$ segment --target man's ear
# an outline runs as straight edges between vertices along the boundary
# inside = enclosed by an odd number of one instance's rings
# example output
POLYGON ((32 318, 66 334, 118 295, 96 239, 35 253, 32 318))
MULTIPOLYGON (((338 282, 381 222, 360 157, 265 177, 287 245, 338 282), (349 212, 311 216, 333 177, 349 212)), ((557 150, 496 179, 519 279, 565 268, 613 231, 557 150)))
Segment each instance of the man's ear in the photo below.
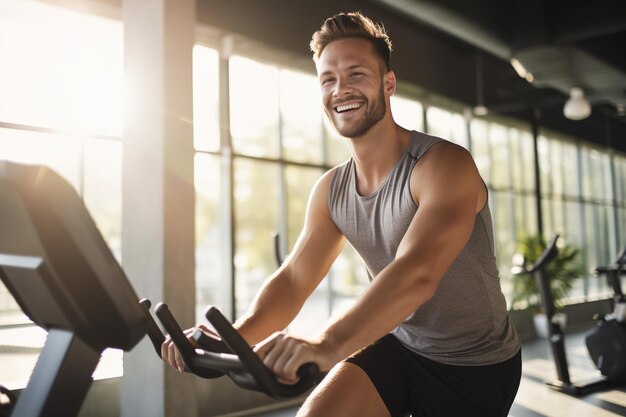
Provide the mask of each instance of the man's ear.
POLYGON ((384 86, 384 90, 387 97, 391 97, 395 92, 396 88, 396 78, 395 73, 391 70, 388 71, 388 72, 384 74, 383 78, 384 86))

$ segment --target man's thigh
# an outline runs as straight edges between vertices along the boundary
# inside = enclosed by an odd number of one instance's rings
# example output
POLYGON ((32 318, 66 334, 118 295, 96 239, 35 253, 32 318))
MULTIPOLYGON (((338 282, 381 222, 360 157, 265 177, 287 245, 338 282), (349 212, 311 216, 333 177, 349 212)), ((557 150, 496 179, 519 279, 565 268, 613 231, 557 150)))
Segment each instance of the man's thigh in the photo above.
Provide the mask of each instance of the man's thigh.
POLYGON ((335 366, 318 387, 311 393, 298 413, 296 417, 389 417, 390 414, 379 394, 366 373, 359 367, 350 363, 342 362, 335 366))

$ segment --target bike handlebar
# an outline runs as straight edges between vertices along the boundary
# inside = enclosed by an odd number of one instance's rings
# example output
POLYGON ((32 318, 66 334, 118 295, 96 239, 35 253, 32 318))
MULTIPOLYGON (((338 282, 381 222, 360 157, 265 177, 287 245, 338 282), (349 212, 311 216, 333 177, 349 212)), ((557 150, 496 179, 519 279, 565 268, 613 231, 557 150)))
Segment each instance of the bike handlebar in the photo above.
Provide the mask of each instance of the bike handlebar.
POLYGON ((513 267, 511 271, 514 275, 527 274, 534 273, 539 270, 545 267, 557 257, 559 250, 557 245, 559 237, 559 234, 554 234, 550 242, 546 246, 546 247, 539 256, 537 260, 531 265, 526 263, 524 259, 524 265, 518 265, 513 267))
POLYGON ((554 260, 557 256, 559 251, 557 244, 559 238, 559 234, 554 234, 551 240, 546 247, 539 257, 535 262, 530 268, 529 272, 533 273, 539 269, 544 267, 554 260))
MULTIPOLYGON (((317 365, 312 363, 303 364, 298 371, 299 381, 293 385, 280 383, 272 372, 267 368, 243 338, 217 308, 213 307, 208 308, 205 315, 221 337, 221 341, 210 337, 198 330, 192 335, 200 348, 195 348, 187 338, 166 304, 161 303, 155 308, 155 312, 180 353, 187 371, 204 378, 216 378, 226 374, 240 387, 247 389, 263 392, 274 398, 281 399, 296 397, 306 392, 320 381, 322 376, 317 365)), ((160 348, 165 338, 155 321, 151 318, 148 330, 148 335, 158 355, 161 356, 160 348)), ((142 306, 148 310, 152 304, 147 300, 141 300, 142 306)))
POLYGON ((144 309, 147 313, 149 318, 148 322, 148 326, 147 333, 152 344, 159 357, 161 357, 161 346, 165 340, 165 337, 156 323, 152 317, 150 313, 150 309, 152 305, 151 301, 147 299, 143 299, 138 302, 144 309))

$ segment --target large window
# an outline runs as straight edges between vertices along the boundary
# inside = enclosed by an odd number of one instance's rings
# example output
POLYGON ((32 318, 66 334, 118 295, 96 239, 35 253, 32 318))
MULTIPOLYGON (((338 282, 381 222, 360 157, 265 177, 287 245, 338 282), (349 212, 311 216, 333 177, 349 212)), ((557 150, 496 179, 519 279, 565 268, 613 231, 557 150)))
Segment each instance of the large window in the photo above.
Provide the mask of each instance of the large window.
POLYGON ((615 192, 615 210, 617 222, 616 227, 617 235, 618 249, 621 250, 626 246, 626 155, 614 155, 613 159, 615 192))
POLYGON ((216 50, 199 45, 193 47, 193 127, 194 145, 195 149, 203 151, 217 151, 220 146, 220 124, 219 101, 219 76, 218 71, 219 57, 216 50))
POLYGON ((423 129, 423 106, 418 101, 398 95, 391 96, 391 108, 395 122, 406 129, 422 131, 423 129))
POLYGON ((542 212, 544 224, 544 239, 549 240, 553 233, 559 233, 567 244, 579 246, 583 239, 581 233, 580 188, 580 176, 578 160, 578 151, 576 143, 562 139, 540 136, 539 141, 539 159, 541 179, 542 203, 542 212))
MULTIPOLYGON (((583 247, 583 266, 588 271, 600 265, 607 265, 614 260, 617 250, 615 243, 616 233, 616 221, 614 207, 614 200, 611 173, 610 155, 603 150, 587 146, 580 146, 582 179, 582 208, 586 232, 583 247)), ((591 279, 587 285, 590 294, 608 291, 605 280, 601 279, 591 279)))
POLYGON ((196 248, 195 252, 196 294, 196 304, 198 316, 202 315, 207 305, 213 305, 222 306, 228 299, 228 281, 224 278, 226 274, 226 256, 228 256, 225 245, 228 241, 225 237, 229 231, 224 221, 224 206, 220 203, 222 199, 222 178, 220 158, 211 154, 197 153, 194 160, 195 178, 195 229, 196 248))
MULTIPOLYGON (((589 297, 594 298, 607 295, 610 290, 604 279, 599 279, 593 274, 594 267, 610 264, 615 258, 617 251, 619 208, 623 203, 617 195, 613 195, 610 154, 605 150, 585 145, 560 135, 550 133, 540 137, 539 148, 542 193, 541 200, 544 225, 544 238, 548 239, 554 233, 558 233, 564 238, 564 242, 581 250, 579 258, 584 274, 576 284, 571 296, 589 297)), ((615 177, 616 185, 621 179, 617 171, 615 177)))
MULTIPOLYGON (((121 22, 92 15, 75 12, 43 2, 30 0, 12 1, 0 0, 0 159, 29 164, 44 164, 54 169, 73 185, 83 198, 98 227, 119 261, 121 255, 121 226, 123 94, 123 31, 121 22)), ((0 283, 0 325, 24 320, 18 307, 6 289, 0 283)))
POLYGON ((496 255, 504 292, 508 296, 512 286, 511 274, 512 256, 517 250, 517 242, 522 235, 537 234, 537 215, 535 193, 533 139, 530 131, 482 119, 473 119, 471 123, 471 149, 478 168, 489 189, 491 210, 494 224, 496 255))
POLYGON ((469 147, 467 123, 464 117, 460 113, 451 112, 435 106, 428 107, 426 115, 427 119, 428 133, 454 142, 466 148, 469 147))

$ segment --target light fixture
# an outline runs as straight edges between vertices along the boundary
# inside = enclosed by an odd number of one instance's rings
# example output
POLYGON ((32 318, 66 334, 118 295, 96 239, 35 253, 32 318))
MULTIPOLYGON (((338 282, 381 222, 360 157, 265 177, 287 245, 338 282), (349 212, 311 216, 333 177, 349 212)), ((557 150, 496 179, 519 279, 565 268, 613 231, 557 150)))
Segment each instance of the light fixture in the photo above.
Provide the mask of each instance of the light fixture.
POLYGON ((477 99, 476 106, 472 109, 474 116, 484 116, 488 114, 488 110, 483 101, 483 75, 482 56, 481 51, 477 49, 476 52, 476 87, 477 99))
POLYGON ((571 120, 581 120, 587 118, 591 113, 591 107, 589 103, 585 97, 583 90, 579 87, 573 87, 570 91, 570 98, 566 102, 563 111, 565 117, 571 120))
POLYGON ((472 110, 474 115, 477 116, 484 116, 488 114, 488 110, 486 106, 482 105, 476 105, 478 106, 474 106, 472 110))
POLYGON ((510 61, 511 64, 514 69, 519 76, 524 79, 529 83, 533 83, 534 79, 534 78, 533 74, 526 69, 520 61, 519 61, 515 58, 511 58, 510 61))

